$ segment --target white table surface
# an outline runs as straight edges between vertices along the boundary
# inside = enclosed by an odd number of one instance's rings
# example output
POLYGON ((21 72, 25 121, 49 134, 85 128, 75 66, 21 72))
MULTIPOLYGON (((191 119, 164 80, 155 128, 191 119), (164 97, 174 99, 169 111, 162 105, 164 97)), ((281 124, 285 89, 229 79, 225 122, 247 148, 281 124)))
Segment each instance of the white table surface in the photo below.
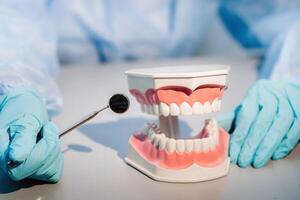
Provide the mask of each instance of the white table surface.
MULTIPOLYGON (((0 172, 0 199, 27 199, 40 200, 49 199, 53 200, 72 199, 144 199, 185 199, 286 199, 300 199, 300 145, 285 159, 278 161, 271 161, 267 166, 260 169, 246 168, 240 168, 231 164, 229 175, 222 178, 207 182, 188 184, 180 184, 156 182, 147 177, 124 163, 124 158, 127 152, 127 141, 132 131, 141 129, 146 122, 157 119, 155 117, 142 114, 136 101, 131 97, 132 103, 129 111, 122 115, 116 115, 107 110, 95 119, 70 133, 62 139, 62 149, 65 161, 64 173, 60 182, 56 184, 50 184, 27 180, 20 182, 12 182, 0 172)), ((100 66, 80 66, 64 67, 59 82, 64 98, 65 109, 63 114, 53 120, 62 128, 81 116, 97 108, 105 105, 109 96, 117 92, 128 93, 126 77, 123 73, 126 69, 137 67, 148 67, 169 64, 173 65, 186 64, 229 64, 232 68, 229 77, 229 88, 225 94, 222 106, 222 112, 230 111, 240 102, 247 89, 256 78, 255 69, 258 61, 242 58, 202 58, 155 62, 119 64, 100 66)), ((201 129, 204 116, 191 116, 187 117, 180 117, 183 135, 194 134, 201 129)))

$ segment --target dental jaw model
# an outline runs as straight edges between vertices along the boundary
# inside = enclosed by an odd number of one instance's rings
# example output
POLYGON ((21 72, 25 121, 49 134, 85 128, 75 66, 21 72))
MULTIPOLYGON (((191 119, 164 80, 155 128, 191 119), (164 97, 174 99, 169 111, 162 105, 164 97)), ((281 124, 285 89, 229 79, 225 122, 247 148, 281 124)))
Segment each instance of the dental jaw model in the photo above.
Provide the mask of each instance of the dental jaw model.
POLYGON ((209 180, 224 176, 228 173, 229 167, 228 147, 229 137, 225 130, 219 128, 216 119, 207 119, 202 130, 197 135, 190 139, 180 139, 178 115, 199 115, 219 111, 224 90, 226 89, 226 80, 229 69, 229 66, 215 65, 206 65, 204 66, 186 66, 137 69, 130 70, 126 72, 130 92, 136 99, 141 106, 141 110, 146 113, 159 116, 159 126, 155 124, 147 124, 143 130, 135 133, 130 137, 128 154, 125 160, 128 164, 155 180, 169 182, 197 182, 209 180))

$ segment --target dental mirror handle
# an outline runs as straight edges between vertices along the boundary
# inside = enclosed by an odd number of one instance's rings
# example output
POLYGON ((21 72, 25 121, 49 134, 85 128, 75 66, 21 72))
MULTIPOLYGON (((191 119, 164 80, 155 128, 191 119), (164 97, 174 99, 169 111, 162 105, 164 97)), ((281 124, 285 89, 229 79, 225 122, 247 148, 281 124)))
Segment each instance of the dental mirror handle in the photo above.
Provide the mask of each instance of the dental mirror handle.
POLYGON ((73 130, 90 120, 96 116, 101 112, 107 109, 108 107, 109 109, 109 105, 107 105, 107 106, 97 111, 95 111, 83 117, 83 118, 69 126, 70 127, 66 128, 59 134, 59 138, 60 138, 69 132, 73 130))
POLYGON ((59 134, 59 138, 60 138, 69 132, 85 123, 96 116, 101 112, 107 109, 108 108, 110 108, 113 112, 121 114, 122 113, 126 112, 128 109, 130 104, 129 100, 125 95, 121 94, 116 94, 112 96, 109 101, 109 105, 97 111, 95 111, 87 115, 81 119, 77 122, 73 124, 69 127, 64 130, 59 134))

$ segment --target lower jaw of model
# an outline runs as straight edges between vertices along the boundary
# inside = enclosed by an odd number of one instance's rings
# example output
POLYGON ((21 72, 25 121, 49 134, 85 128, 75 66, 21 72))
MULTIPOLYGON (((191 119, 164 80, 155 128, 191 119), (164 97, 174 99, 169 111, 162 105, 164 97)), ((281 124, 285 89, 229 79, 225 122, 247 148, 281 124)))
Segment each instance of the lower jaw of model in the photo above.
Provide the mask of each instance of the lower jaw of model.
MULTIPOLYGON (((144 130, 134 133, 129 140, 129 149, 127 158, 125 158, 126 162, 132 166, 155 180, 169 182, 197 182, 209 180, 221 177, 228 173, 229 165, 229 159, 227 154, 229 138, 228 134, 221 128, 219 128, 215 119, 210 119, 206 120, 205 125, 198 135, 190 139, 175 139, 177 134, 173 132, 178 130, 177 121, 177 117, 171 117, 167 120, 172 124, 173 131, 167 133, 154 124, 147 124, 144 130)), ((165 123, 163 119, 160 123, 165 123)))
MULTIPOLYGON (((226 131, 218 127, 218 122, 214 119, 206 119, 204 126, 197 135, 189 139, 180 139, 178 115, 197 115, 219 111, 221 106, 221 101, 225 85, 224 72, 220 70, 218 72, 219 77, 208 76, 199 78, 189 77, 182 78, 180 73, 175 74, 166 73, 166 77, 154 77, 157 72, 155 68, 149 79, 149 71, 145 70, 145 73, 141 70, 127 72, 130 90, 130 92, 141 105, 141 110, 146 113, 159 116, 159 125, 153 124, 146 124, 143 130, 135 132, 129 139, 129 145, 128 154, 125 161, 130 165, 151 178, 155 180, 167 182, 197 182, 215 179, 226 175, 229 170, 229 162, 228 152, 229 136, 226 131), (197 84, 192 88, 193 83, 197 84)), ((192 72, 194 68, 191 69, 183 68, 192 72)), ((193 72, 192 76, 198 73, 193 72)), ((183 71, 181 68, 177 70, 183 71)))

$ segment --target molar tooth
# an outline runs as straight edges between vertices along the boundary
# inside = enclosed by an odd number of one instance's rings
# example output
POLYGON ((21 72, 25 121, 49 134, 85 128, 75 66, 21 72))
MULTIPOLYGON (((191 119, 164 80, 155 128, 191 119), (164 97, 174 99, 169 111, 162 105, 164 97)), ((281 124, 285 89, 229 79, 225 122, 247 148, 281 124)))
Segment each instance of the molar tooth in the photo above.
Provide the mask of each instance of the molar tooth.
POLYGON ((203 152, 208 152, 210 148, 210 143, 209 138, 203 138, 202 141, 202 148, 203 152))
POLYGON ((168 139, 167 138, 166 144, 166 148, 167 152, 171 153, 175 151, 176 149, 176 140, 172 138, 168 139))
POLYGON ((218 132, 212 137, 214 137, 215 143, 215 144, 219 144, 219 132, 218 132))
POLYGON ((150 110, 151 114, 155 114, 154 111, 154 105, 152 104, 153 105, 148 105, 150 106, 150 110))
POLYGON ((154 139, 153 143, 155 147, 158 146, 160 140, 162 136, 160 135, 162 134, 156 134, 154 138, 154 139))
POLYGON ((219 103, 219 99, 217 98, 215 98, 211 105, 213 112, 215 112, 219 111, 219 105, 218 107, 219 103))
POLYGON ((164 116, 168 116, 169 114, 169 110, 170 110, 168 105, 164 103, 160 103, 159 107, 160 113, 164 116))
POLYGON ((152 110, 151 105, 146 105, 146 111, 148 114, 152 114, 152 110))
POLYGON ((194 141, 194 151, 196 152, 200 152, 202 148, 202 143, 201 139, 196 139, 192 140, 194 141))
POLYGON ((208 138, 209 140, 209 148, 211 151, 214 150, 216 145, 215 140, 213 136, 212 136, 208 138))
POLYGON ((152 141, 154 139, 155 135, 155 133, 153 129, 151 129, 153 128, 149 129, 148 134, 147 138, 148 136, 148 140, 149 139, 152 141))
POLYGON ((193 105, 192 111, 193 109, 193 114, 203 114, 203 105, 199 102, 195 102, 193 105))
POLYGON ((155 138, 156 134, 154 133, 150 135, 150 139, 152 143, 153 142, 155 138))
POLYGON ((213 119, 210 120, 210 135, 214 138, 215 144, 218 144, 218 140, 219 134, 218 124, 217 120, 213 118, 213 119))
POLYGON ((191 115, 192 113, 192 109, 190 105, 186 102, 182 102, 184 103, 181 103, 180 108, 181 113, 184 115, 191 115))
POLYGON ((171 103, 170 106, 170 115, 174 116, 178 116, 180 113, 179 107, 178 107, 176 103, 171 103))
POLYGON ((183 153, 185 150, 185 144, 184 140, 179 139, 181 140, 176 140, 176 151, 180 153, 183 153))
POLYGON ((203 108, 204 113, 211 113, 212 112, 212 108, 210 103, 208 101, 204 103, 203 108))
POLYGON ((193 140, 189 139, 190 140, 185 140, 185 151, 188 153, 192 152, 194 148, 194 144, 193 140))
POLYGON ((167 140, 168 140, 164 134, 162 134, 162 136, 159 142, 159 150, 162 150, 166 148, 166 144, 167 140))
POLYGON ((212 136, 216 145, 217 144, 219 143, 219 132, 218 128, 215 128, 213 131, 213 136, 212 136))
POLYGON ((160 114, 159 110, 159 106, 156 104, 154 104, 153 107, 154 113, 155 115, 159 115, 160 114))

